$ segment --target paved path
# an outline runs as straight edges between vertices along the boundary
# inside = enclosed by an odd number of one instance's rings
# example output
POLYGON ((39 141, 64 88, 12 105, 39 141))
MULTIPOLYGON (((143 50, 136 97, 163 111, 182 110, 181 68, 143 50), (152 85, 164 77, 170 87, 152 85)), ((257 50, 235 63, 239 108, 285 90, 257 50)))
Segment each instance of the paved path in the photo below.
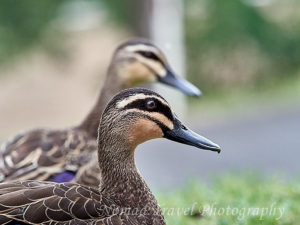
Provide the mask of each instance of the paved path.
POLYGON ((209 126, 192 126, 196 131, 218 143, 222 148, 221 154, 207 151, 203 151, 187 146, 177 144, 167 140, 155 140, 145 143, 137 149, 137 165, 144 177, 151 187, 158 188, 181 185, 188 177, 194 176, 206 179, 214 174, 221 174, 231 171, 256 170, 265 174, 270 174, 278 172, 289 177, 298 175, 300 171, 300 104, 287 109, 265 110, 264 112, 237 118, 232 118, 222 122, 209 126))

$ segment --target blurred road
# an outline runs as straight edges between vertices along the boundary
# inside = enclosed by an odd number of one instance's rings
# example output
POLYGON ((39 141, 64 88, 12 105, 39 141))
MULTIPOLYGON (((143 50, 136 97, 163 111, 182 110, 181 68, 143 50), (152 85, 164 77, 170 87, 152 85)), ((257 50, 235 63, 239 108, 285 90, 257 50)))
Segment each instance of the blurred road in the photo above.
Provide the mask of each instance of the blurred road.
POLYGON ((278 172, 287 177, 298 176, 300 169, 300 104, 299 103, 288 108, 271 109, 261 112, 224 120, 213 125, 207 126, 201 128, 201 124, 189 126, 204 136, 209 138, 220 145, 223 151, 219 154, 212 152, 199 150, 188 146, 182 145, 166 140, 155 140, 145 143, 137 149, 137 165, 146 180, 152 188, 163 188, 180 185, 189 177, 198 177, 201 179, 206 179, 213 175, 221 175, 229 171, 233 171, 237 172, 249 169, 268 175, 278 172))

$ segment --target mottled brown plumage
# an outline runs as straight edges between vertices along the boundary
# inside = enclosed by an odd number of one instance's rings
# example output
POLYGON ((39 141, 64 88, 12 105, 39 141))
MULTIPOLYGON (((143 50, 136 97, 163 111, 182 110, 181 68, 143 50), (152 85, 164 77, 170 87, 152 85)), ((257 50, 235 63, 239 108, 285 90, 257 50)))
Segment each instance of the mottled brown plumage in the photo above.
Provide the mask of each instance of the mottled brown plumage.
POLYGON ((0 166, 2 175, 1 180, 24 180, 28 179, 33 180, 52 180, 56 174, 58 174, 66 170, 75 172, 90 161, 92 156, 97 148, 96 142, 86 132, 76 129, 60 130, 62 131, 55 130, 37 129, 17 136, 3 146, 1 153, 0 166))
POLYGON ((105 106, 112 96, 121 90, 143 82, 150 82, 157 81, 174 86, 188 94, 195 95, 199 94, 197 89, 186 82, 170 74, 170 69, 166 60, 162 52, 148 41, 139 39, 134 39, 124 43, 118 47, 114 54, 106 76, 104 84, 96 104, 81 124, 71 128, 62 130, 35 129, 18 135, 6 143, 2 145, 0 159, 0 181, 12 181, 28 179, 33 180, 60 181, 70 181, 71 177, 59 177, 63 171, 68 171, 75 174, 79 171, 76 177, 77 182, 85 184, 97 186, 99 183, 99 169, 96 162, 88 164, 91 166, 86 166, 97 150, 96 144, 97 132, 100 117, 105 106))
POLYGON ((29 224, 72 224, 135 225, 164 225, 165 223, 161 210, 155 198, 136 168, 134 157, 134 152, 137 145, 150 139, 163 137, 200 148, 219 151, 219 146, 194 133, 180 123, 171 110, 167 102, 158 94, 146 89, 135 88, 123 91, 114 97, 108 104, 102 115, 98 138, 98 154, 101 182, 99 189, 94 189, 88 186, 72 183, 58 183, 42 181, 23 181, 0 184, 0 224, 18 224, 22 223, 29 224))

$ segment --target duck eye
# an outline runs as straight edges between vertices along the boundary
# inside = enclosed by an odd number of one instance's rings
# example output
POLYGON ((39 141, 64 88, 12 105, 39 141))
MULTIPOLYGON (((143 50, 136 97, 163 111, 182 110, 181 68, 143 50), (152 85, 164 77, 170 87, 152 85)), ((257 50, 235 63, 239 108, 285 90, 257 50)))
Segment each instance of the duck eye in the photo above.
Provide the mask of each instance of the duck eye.
POLYGON ((156 109, 156 105, 155 101, 151 100, 147 101, 146 105, 147 109, 153 110, 155 107, 156 109))
POLYGON ((144 51, 144 55, 145 57, 152 58, 156 56, 151 52, 146 51, 145 53, 144 51))

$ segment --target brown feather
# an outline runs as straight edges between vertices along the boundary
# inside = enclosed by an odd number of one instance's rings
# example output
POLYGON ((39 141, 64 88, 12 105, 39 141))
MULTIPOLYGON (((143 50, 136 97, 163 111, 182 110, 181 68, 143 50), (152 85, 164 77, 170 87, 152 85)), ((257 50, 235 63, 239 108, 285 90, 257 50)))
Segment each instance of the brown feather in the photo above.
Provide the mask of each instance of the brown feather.
MULTIPOLYGON (((102 194, 97 190, 71 183, 60 184, 48 182, 34 182, 34 185, 29 181, 25 182, 17 182, 9 183, 10 188, 18 188, 22 185, 22 190, 14 191, 13 192, 0 195, 0 206, 6 210, 0 210, 0 223, 4 224, 12 220, 30 224, 57 224, 65 224, 63 222, 69 222, 66 224, 96 224, 96 221, 106 225, 111 224, 127 224, 126 221, 122 221, 120 216, 111 214, 110 205, 104 205, 107 204, 114 204, 112 201, 105 198, 105 201, 101 201, 102 194), (65 195, 63 197, 61 194, 57 195, 57 190, 64 191, 65 195), (51 191, 51 196, 48 195, 51 191)), ((8 184, 0 184, 0 191, 2 190, 2 186, 5 190, 8 184)))
POLYGON ((86 132, 75 129, 71 129, 64 131, 50 131, 41 129, 28 132, 18 136, 6 144, 0 159, 3 163, 0 166, 0 173, 3 181, 28 180, 50 180, 59 173, 68 170, 75 171, 79 168, 87 163, 92 157, 97 148, 95 140, 89 137, 89 136, 86 132))

